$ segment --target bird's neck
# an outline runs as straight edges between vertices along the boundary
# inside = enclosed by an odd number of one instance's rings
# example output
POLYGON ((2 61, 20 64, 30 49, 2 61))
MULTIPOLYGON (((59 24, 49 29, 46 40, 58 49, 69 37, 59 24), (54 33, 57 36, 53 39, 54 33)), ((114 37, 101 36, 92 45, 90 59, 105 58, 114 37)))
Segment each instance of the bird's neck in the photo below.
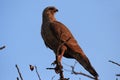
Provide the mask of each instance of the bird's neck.
POLYGON ((43 16, 43 22, 51 22, 56 21, 56 19, 53 15, 51 16, 43 16))

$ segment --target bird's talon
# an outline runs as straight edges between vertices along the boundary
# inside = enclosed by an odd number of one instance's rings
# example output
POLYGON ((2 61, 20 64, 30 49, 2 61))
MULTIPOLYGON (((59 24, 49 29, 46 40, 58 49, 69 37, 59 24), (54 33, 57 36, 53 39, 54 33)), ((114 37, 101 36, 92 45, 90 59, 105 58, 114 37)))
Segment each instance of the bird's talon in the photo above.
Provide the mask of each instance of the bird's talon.
POLYGON ((55 71, 57 74, 61 72, 60 71, 59 67, 56 66, 55 69, 55 71))
POLYGON ((53 65, 53 66, 57 64, 56 60, 52 63, 50 64, 53 65))
POLYGON ((60 65, 55 67, 55 71, 57 74, 60 73, 63 68, 63 67, 64 66, 60 65))

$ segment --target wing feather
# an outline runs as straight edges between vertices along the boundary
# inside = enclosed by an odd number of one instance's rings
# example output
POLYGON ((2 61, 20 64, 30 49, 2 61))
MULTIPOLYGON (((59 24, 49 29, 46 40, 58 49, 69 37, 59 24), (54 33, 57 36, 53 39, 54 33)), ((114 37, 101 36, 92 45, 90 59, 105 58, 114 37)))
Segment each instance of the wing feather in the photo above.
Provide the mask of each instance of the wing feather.
POLYGON ((73 36, 68 28, 63 24, 57 21, 53 21, 55 22, 50 23, 50 29, 53 34, 58 40, 62 42, 67 42, 65 44, 72 50, 76 52, 82 52, 80 53, 84 55, 82 50, 73 36))
POLYGON ((51 23, 50 24, 50 28, 54 35, 57 39, 63 42, 66 41, 71 37, 73 36, 71 34, 67 27, 63 24, 59 22, 55 21, 51 23))

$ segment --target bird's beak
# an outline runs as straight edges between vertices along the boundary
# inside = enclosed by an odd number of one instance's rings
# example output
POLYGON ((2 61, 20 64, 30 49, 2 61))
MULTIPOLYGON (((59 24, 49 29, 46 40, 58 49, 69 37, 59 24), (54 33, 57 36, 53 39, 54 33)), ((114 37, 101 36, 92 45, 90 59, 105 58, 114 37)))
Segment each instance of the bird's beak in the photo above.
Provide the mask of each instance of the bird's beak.
POLYGON ((58 9, 56 9, 55 12, 58 12, 58 9))

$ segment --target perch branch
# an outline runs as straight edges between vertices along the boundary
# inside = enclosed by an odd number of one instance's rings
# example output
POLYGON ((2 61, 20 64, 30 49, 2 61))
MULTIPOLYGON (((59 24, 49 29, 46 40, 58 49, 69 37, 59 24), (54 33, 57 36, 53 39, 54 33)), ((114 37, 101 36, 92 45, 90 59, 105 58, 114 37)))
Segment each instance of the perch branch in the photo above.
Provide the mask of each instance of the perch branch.
POLYGON ((59 63, 58 57, 60 49, 66 42, 70 40, 71 36, 70 38, 67 38, 69 39, 65 41, 58 46, 56 57, 56 64, 60 72, 60 80, 69 80, 65 78, 64 79, 63 68, 61 67, 62 65, 60 61, 59 63))
MULTIPOLYGON (((18 66, 17 67, 17 63, 15 66, 16 66, 18 73, 21 79, 22 80, 23 80, 21 73, 18 66)), ((16 79, 18 80, 18 78, 16 79)))
MULTIPOLYGON (((63 75, 63 73, 60 74, 60 79, 58 80, 69 80, 69 78, 65 78, 61 75, 63 75)), ((55 70, 57 68, 45 68, 48 70, 55 70)))
POLYGON ((56 69, 59 70, 60 80, 69 80, 69 78, 67 79, 68 78, 64 78, 63 69, 61 62, 59 62, 58 58, 60 49, 70 38, 69 39, 59 45, 57 50, 56 59, 56 67, 54 68, 45 68, 51 70, 55 70, 56 72, 56 69))

